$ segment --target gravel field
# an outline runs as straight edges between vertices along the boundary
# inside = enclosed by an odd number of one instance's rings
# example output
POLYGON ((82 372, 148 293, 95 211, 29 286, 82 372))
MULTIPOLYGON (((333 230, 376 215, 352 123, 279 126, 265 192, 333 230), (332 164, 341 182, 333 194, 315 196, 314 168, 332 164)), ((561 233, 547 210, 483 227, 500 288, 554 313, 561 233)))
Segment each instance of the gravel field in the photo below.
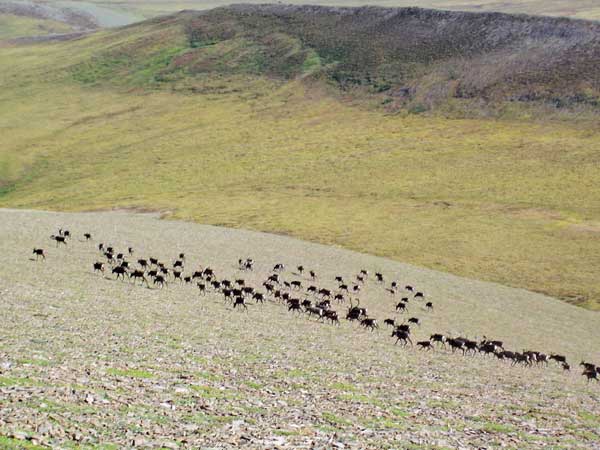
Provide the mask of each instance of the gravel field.
MULTIPOLYGON (((0 209, 0 303, 4 318, 0 331, 0 448, 74 447, 127 448, 469 448, 600 448, 600 382, 586 382, 578 365, 582 359, 600 364, 600 315, 535 293, 457 277, 375 257, 273 235, 158 219, 158 215, 114 212, 72 214, 0 209), (180 252, 186 253, 186 275, 200 266, 214 268, 217 278, 242 279, 258 289, 275 263, 286 263, 282 278, 312 284, 293 270, 299 263, 318 272, 318 287, 336 288, 335 275, 350 279, 363 267, 372 273, 359 296, 369 315, 378 319, 380 328, 373 333, 343 319, 339 328, 289 311, 274 300, 236 311, 215 292, 202 296, 196 286, 173 282, 163 289, 142 287, 93 272, 92 263, 102 258, 96 247, 101 242, 114 245, 117 251, 136 249, 131 261, 151 255, 171 264, 180 252), (423 325, 413 328, 413 341, 427 339, 432 332, 482 339, 483 335, 504 341, 506 349, 564 353, 572 365, 570 374, 553 363, 546 367, 513 367, 492 357, 464 356, 440 349, 425 351, 395 344, 383 319, 419 317, 423 325), (387 287, 392 279, 416 287, 434 304, 434 313, 425 310, 423 301, 411 300, 408 314, 394 314, 396 300, 372 277, 376 271, 384 273, 387 287), (62 227, 75 234, 66 248, 57 248, 48 237, 62 227), (238 272, 237 259, 251 257, 256 261, 254 272, 238 272), (35 262, 32 248, 46 248, 47 260, 35 262), (94 240, 84 243, 83 232, 91 232, 94 240)), ((333 303, 343 317, 349 305, 333 303)))

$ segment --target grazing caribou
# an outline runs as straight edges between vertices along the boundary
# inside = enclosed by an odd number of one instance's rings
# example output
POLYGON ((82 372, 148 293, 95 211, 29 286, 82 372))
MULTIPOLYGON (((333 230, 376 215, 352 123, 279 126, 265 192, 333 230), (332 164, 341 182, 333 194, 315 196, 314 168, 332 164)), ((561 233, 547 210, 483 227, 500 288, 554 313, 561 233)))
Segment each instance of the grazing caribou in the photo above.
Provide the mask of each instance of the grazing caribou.
POLYGON ((461 339, 455 338, 447 338, 446 341, 450 346, 453 354, 456 350, 461 350, 464 355, 465 351, 465 347, 464 343, 461 339))
POLYGON ((384 320, 384 324, 387 325, 394 327, 395 327, 395 320, 389 318, 384 320))
POLYGON ((248 310, 248 308, 244 297, 236 297, 234 303, 233 302, 233 306, 234 310, 237 306, 243 306, 246 311, 248 310))
POLYGON ((124 267, 118 266, 112 269, 112 274, 116 274, 116 279, 118 280, 120 276, 124 281, 125 279, 125 274, 127 274, 127 270, 124 267))
POLYGON ((146 283, 147 287, 149 287, 149 284, 146 278, 145 279, 144 271, 140 270, 135 270, 129 274, 130 278, 133 282, 134 283, 139 279, 141 282, 141 284, 146 283))
POLYGON ((558 364, 562 364, 567 362, 565 356, 557 354, 551 354, 549 357, 550 360, 553 360, 557 362, 558 364))
POLYGON ((160 285, 161 289, 166 285, 167 285, 166 279, 162 275, 158 275, 154 277, 153 285, 160 285))
POLYGON ((433 349, 433 346, 431 342, 426 340, 427 341, 418 341, 416 345, 422 349, 424 349, 428 351, 433 349))
POLYGON ((40 256, 41 256, 44 261, 46 258, 45 252, 43 249, 39 248, 34 248, 32 254, 36 255, 36 261, 38 261, 40 256))
POLYGON ((311 306, 306 309, 306 313, 307 313, 309 317, 316 316, 318 320, 323 320, 324 318, 324 311, 323 309, 316 306, 311 306))
POLYGON ((339 318, 337 312, 332 310, 325 310, 324 313, 325 318, 329 320, 333 324, 340 326, 339 318))
POLYGON ((405 332, 409 334, 410 334, 410 325, 408 324, 402 324, 394 326, 396 331, 397 330, 405 332))
POLYGON ((331 298, 332 294, 332 292, 328 289, 323 288, 318 291, 318 295, 322 297, 323 298, 331 298))
POLYGON ((350 301, 350 307, 347 312, 346 319, 350 321, 359 320, 362 318, 366 318, 367 316, 367 309, 365 308, 360 307, 360 300, 357 299, 358 301, 357 305, 355 306, 352 305, 352 301, 350 301))
POLYGON ((445 349, 446 347, 445 342, 446 340, 443 334, 433 334, 430 336, 430 340, 432 343, 440 343, 445 349))
POLYGON ((239 270, 244 271, 249 271, 253 270, 254 261, 252 259, 248 258, 245 260, 239 259, 238 262, 238 266, 239 270))
POLYGON ((291 299, 287 302, 288 310, 289 311, 301 313, 302 311, 302 307, 299 299, 291 299))
POLYGON ((581 361, 579 365, 585 369, 583 370, 595 371, 596 369, 596 365, 594 364, 582 361, 581 361))
POLYGON ((64 244, 62 245, 67 246, 66 238, 65 236, 61 236, 51 235, 50 238, 51 239, 56 241, 56 247, 60 246, 58 245, 60 244, 64 244))
POLYGON ((395 343, 396 345, 399 341, 403 343, 401 344, 405 347, 408 342, 411 346, 413 345, 412 341, 408 332, 397 329, 395 329, 392 333, 391 337, 396 337, 396 341, 395 343))
POLYGON ((585 368, 582 374, 583 376, 587 377, 587 381, 588 383, 592 380, 600 381, 598 379, 598 371, 594 369, 591 369, 585 368))
POLYGON ((379 328, 377 322, 377 320, 373 318, 363 318, 365 319, 361 320, 360 325, 366 328, 366 329, 370 329, 372 332, 379 328))

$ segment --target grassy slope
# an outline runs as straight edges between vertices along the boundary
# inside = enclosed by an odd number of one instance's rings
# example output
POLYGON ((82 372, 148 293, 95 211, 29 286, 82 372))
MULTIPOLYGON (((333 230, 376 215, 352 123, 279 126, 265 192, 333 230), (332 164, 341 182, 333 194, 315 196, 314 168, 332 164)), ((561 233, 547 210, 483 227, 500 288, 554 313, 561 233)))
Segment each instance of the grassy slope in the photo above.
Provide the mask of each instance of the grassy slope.
MULTIPOLYGON (((86 87, 72 79, 72 64, 116 43, 114 35, 100 34, 70 43, 1 49, 0 64, 9 69, 1 73, 0 114, 4 128, 0 175, 4 182, 0 206, 78 210, 131 206, 169 210, 174 217, 289 234, 320 242, 336 244, 460 274, 544 292, 596 308, 600 297, 595 270, 599 263, 598 156, 599 132, 597 123, 555 122, 541 123, 519 120, 450 120, 437 117, 387 116, 380 111, 358 108, 323 89, 295 81, 286 83, 243 75, 195 78, 192 82, 195 91, 148 90, 160 58, 140 59, 138 69, 118 79, 122 86, 86 87)), ((145 42, 160 24, 119 33, 120 44, 145 42)), ((169 42, 174 52, 187 41, 179 27, 161 28, 160 42, 169 42)))
POLYGON ((71 27, 64 23, 52 20, 32 18, 7 14, 0 14, 0 40, 29 36, 33 36, 64 33, 72 31, 71 27))
MULTIPOLYGON (((382 259, 276 236, 175 222, 158 221, 151 217, 121 213, 75 214, 0 210, 0 233, 13 238, 0 240, 0 287, 5 323, 0 329, 1 393, 0 436, 21 431, 52 448, 104 444, 106 449, 129 447, 134 439, 145 439, 144 447, 161 448, 166 442, 181 441, 182 447, 201 448, 221 445, 266 448, 332 447, 330 438, 354 448, 438 449, 443 448, 590 449, 600 438, 600 385, 584 381, 576 364, 583 358, 598 363, 600 339, 597 314, 527 292, 437 273, 382 259), (437 308, 430 314, 413 301, 408 314, 422 318, 423 324, 412 331, 415 342, 437 332, 501 338, 509 349, 531 348, 565 353, 574 368, 569 375, 553 363, 547 368, 512 367, 493 358, 462 356, 438 349, 430 353, 394 345, 388 328, 372 333, 343 321, 339 328, 289 314, 278 304, 251 305, 248 312, 234 311, 216 295, 199 296, 196 287, 172 283, 167 289, 148 289, 104 278, 91 272, 98 242, 111 242, 119 251, 133 245, 137 257, 152 255, 170 262, 179 251, 185 251, 188 273, 200 264, 212 266, 219 278, 242 278, 257 287, 276 261, 293 267, 301 263, 318 271, 320 286, 334 287, 333 276, 350 277, 362 268, 383 272, 388 281, 396 278, 423 290, 437 308), (67 249, 56 249, 48 239, 49 232, 66 226, 76 235, 67 249), (254 273, 236 272, 236 259, 250 256, 257 260, 254 273), (33 245, 47 248, 48 261, 37 263, 28 259, 33 245), (95 242, 79 241, 85 230, 94 234, 95 242)), ((392 298, 373 279, 366 284, 360 297, 373 318, 395 317, 392 298)), ((0 437, 0 446, 9 448, 18 441, 0 437)), ((299 279, 288 270, 281 276, 288 280, 299 279)), ((341 313, 348 305, 333 305, 341 313)))

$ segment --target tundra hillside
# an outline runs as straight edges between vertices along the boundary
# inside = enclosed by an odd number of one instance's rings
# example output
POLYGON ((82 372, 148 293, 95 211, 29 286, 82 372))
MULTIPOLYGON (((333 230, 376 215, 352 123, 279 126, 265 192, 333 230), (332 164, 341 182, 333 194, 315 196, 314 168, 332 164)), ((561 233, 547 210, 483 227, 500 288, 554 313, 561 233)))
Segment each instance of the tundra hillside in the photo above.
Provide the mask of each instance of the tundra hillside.
POLYGON ((5 448, 135 447, 146 448, 354 448, 358 449, 489 448, 594 448, 600 438, 600 383, 581 377, 580 360, 598 364, 600 343, 598 314, 527 291, 457 277, 384 259, 273 235, 158 219, 154 216, 120 212, 75 214, 0 210, 0 233, 8 238, 0 240, 0 289, 4 321, 0 331, 0 447, 5 448), (101 243, 126 257, 132 274, 140 258, 155 257, 170 269, 180 253, 185 253, 185 276, 210 267, 219 281, 244 279, 246 285, 266 294, 262 283, 278 262, 284 264, 277 290, 316 302, 318 296, 304 293, 311 284, 337 291, 337 275, 350 282, 361 269, 369 270, 359 295, 344 294, 344 304, 331 298, 331 307, 339 312, 340 326, 293 309, 270 294, 263 303, 248 299, 247 308, 233 307, 216 288, 201 292, 195 283, 176 281, 171 274, 165 287, 117 277, 121 262, 110 265, 98 248, 101 243), (437 343, 433 350, 419 349, 417 341, 427 341, 433 333, 477 339, 500 339, 508 351, 536 350, 564 355, 573 368, 567 372, 552 360, 546 364, 516 363, 477 351, 463 353, 437 343), (380 326, 372 331, 345 319, 349 297, 357 297, 380 326), (399 324, 417 316, 422 325, 410 327, 414 346, 396 343, 383 319, 392 318, 399 324), (425 300, 411 294, 407 312, 396 312, 396 300, 386 289, 394 280, 400 283, 398 295, 409 284, 424 293, 425 300), (61 229, 71 231, 66 244, 51 241, 49 237, 61 229), (253 258, 253 270, 238 270, 238 259, 253 258), (300 281, 302 289, 285 289, 284 282, 300 281), (46 259, 32 254, 32 247, 43 248, 46 259), (104 262, 105 272, 94 271, 93 262, 104 262), (318 279, 311 281, 308 270, 315 270, 318 279), (425 309, 425 301, 432 301, 434 310, 425 309), (377 271, 385 278, 383 284, 376 280, 377 271))
POLYGON ((288 234, 327 244, 334 244, 441 270, 541 292, 594 309, 600 305, 596 268, 600 263, 600 162, 598 117, 600 25, 593 22, 538 17, 432 11, 416 9, 294 7, 268 6, 233 6, 205 12, 185 12, 69 41, 21 45, 5 41, 0 50, 0 116, 4 140, 0 160, 0 205, 7 207, 71 210, 105 209, 113 206, 162 210, 167 217, 288 234))

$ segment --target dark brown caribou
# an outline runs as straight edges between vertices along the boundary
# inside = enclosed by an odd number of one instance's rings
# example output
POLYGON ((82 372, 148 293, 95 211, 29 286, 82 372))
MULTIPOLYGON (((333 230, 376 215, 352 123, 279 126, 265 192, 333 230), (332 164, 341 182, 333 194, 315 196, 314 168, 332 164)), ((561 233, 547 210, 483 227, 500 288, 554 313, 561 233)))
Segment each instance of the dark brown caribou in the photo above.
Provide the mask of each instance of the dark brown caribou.
POLYGON ((43 249, 39 248, 34 248, 32 254, 36 255, 36 261, 39 260, 40 255, 44 261, 46 258, 45 252, 43 249))

